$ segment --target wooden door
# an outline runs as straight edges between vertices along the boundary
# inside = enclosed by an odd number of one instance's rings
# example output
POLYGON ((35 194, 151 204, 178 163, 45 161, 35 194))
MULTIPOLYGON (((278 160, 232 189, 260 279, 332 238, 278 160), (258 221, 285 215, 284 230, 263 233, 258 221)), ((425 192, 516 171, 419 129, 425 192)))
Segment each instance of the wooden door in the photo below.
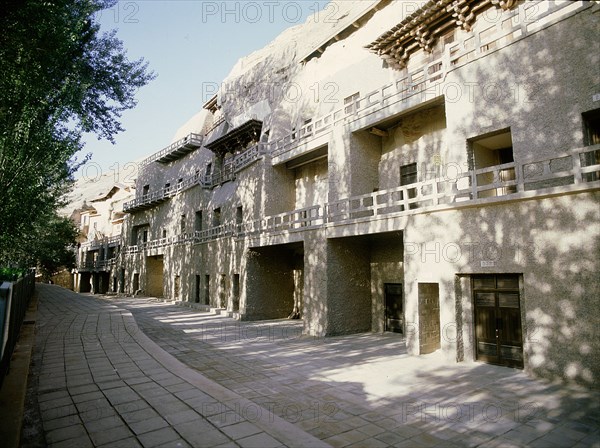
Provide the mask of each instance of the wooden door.
POLYGON ((495 364, 513 367, 523 368, 523 349, 520 304, 519 275, 484 275, 473 277, 473 287, 475 318, 476 359, 495 364))

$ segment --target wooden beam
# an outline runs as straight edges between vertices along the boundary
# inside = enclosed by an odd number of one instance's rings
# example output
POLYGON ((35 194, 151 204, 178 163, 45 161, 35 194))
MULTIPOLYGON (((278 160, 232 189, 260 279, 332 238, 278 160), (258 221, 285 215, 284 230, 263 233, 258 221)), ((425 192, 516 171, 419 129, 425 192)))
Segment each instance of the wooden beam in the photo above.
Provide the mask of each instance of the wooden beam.
POLYGON ((368 131, 372 134, 376 135, 380 137, 386 137, 390 134, 388 132, 382 129, 375 127, 373 127, 368 131))

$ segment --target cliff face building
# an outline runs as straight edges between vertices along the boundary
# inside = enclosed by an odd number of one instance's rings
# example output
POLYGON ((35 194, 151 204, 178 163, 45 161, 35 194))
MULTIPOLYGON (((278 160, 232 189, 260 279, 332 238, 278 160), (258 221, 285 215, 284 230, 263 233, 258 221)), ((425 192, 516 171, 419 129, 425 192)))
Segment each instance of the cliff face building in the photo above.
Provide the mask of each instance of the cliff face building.
POLYGON ((430 0, 419 9, 400 1, 339 2, 333 13, 288 30, 266 48, 240 61, 202 111, 180 130, 174 143, 144 160, 136 184, 136 198, 126 203, 121 255, 112 272, 115 290, 221 307, 243 320, 297 317, 304 321, 304 334, 322 336, 361 332, 395 332, 403 334, 410 353, 421 354, 441 349, 450 362, 474 360, 527 369, 537 375, 592 384, 599 379, 599 283, 600 91, 598 22, 600 6, 593 2, 485 0, 430 0))
POLYGON ((119 291, 119 285, 117 277, 111 274, 116 274, 117 261, 122 254, 122 227, 126 216, 123 210, 123 204, 134 196, 133 188, 124 184, 118 183, 110 186, 91 199, 89 204, 86 202, 72 213, 71 219, 79 223, 80 233, 78 248, 77 266, 73 273, 73 285, 75 290, 81 292, 107 293, 119 291))

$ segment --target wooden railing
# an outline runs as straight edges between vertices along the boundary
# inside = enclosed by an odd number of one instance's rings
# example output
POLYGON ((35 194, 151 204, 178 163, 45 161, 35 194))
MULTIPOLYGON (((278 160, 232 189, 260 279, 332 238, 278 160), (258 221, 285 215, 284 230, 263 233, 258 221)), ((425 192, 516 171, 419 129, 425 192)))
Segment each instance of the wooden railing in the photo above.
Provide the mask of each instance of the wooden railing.
POLYGON ((114 258, 100 260, 90 261, 81 261, 78 265, 78 269, 81 270, 88 269, 86 270, 97 269, 108 269, 113 266, 117 263, 117 257, 112 257, 114 258))
POLYGON ((524 38, 543 27, 548 26, 556 21, 558 16, 592 6, 581 2, 525 2, 514 9, 503 14, 500 20, 492 21, 480 20, 473 33, 462 41, 446 45, 437 59, 424 63, 399 80, 386 84, 355 99, 331 112, 312 118, 310 122, 274 141, 267 143, 268 150, 274 158, 280 156, 331 131, 333 126, 362 117, 372 112, 405 100, 416 95, 423 95, 425 100, 443 94, 439 88, 433 87, 442 84, 448 73, 466 64, 510 43, 524 38))
POLYGON ((174 142, 168 146, 161 150, 153 154, 141 162, 140 168, 153 162, 161 159, 186 147, 193 148, 198 148, 202 146, 203 138, 202 134, 191 133, 186 136, 174 142))
POLYGON ((322 205, 317 205, 242 223, 218 225, 204 230, 151 241, 140 245, 127 247, 125 253, 129 254, 172 245, 201 243, 224 237, 242 237, 281 232, 292 232, 318 228, 330 223, 340 223, 383 216, 395 216, 473 204, 484 205, 493 201, 528 198, 547 193, 559 194, 569 188, 600 188, 600 144, 573 150, 545 160, 520 163, 510 163, 467 171, 457 174, 454 178, 439 177, 395 188, 350 197, 322 205))
POLYGON ((201 174, 198 172, 185 178, 180 183, 177 179, 169 182, 169 187, 161 188, 160 190, 140 196, 130 201, 124 203, 123 210, 130 213, 159 204, 180 193, 197 185, 201 185, 204 188, 209 189, 235 179, 237 173, 257 160, 265 154, 267 148, 262 144, 258 144, 233 157, 225 163, 222 169, 210 174, 201 174))
POLYGON ((99 239, 82 243, 81 246, 82 249, 94 250, 104 246, 109 246, 114 245, 120 243, 121 235, 113 235, 115 236, 106 237, 99 239))

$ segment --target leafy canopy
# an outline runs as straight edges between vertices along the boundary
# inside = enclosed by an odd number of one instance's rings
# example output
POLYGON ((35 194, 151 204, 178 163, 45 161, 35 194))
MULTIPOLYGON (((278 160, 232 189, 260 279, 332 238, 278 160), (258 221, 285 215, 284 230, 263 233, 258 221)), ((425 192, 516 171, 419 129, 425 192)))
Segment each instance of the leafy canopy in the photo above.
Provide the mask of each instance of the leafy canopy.
POLYGON ((22 257, 22 245, 32 243, 30 237, 35 227, 57 218, 56 213, 73 181, 73 174, 89 155, 78 161, 74 155, 83 148, 82 133, 89 132, 114 143, 114 136, 123 129, 120 123, 122 112, 136 105, 135 92, 154 78, 143 59, 128 61, 122 42, 115 37, 115 32, 102 33, 94 17, 97 12, 115 5, 115 0, 28 0, 16 2, 3 2, 0 17, 0 264, 21 265, 29 261, 22 257))

